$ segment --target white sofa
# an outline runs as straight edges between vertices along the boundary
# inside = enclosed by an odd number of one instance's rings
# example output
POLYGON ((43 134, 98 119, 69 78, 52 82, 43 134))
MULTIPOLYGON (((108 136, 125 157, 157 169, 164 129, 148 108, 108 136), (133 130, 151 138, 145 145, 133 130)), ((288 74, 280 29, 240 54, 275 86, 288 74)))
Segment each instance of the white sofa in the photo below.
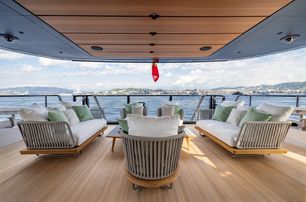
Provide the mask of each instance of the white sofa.
POLYGON ((236 141, 239 134, 240 128, 240 127, 224 122, 212 120, 201 120, 196 122, 196 126, 202 129, 203 129, 210 134, 214 135, 217 138, 228 145, 232 147, 236 147, 236 141))
POLYGON ((76 146, 80 146, 82 144, 87 140, 94 134, 95 134, 100 130, 103 128, 107 127, 107 123, 105 119, 95 119, 91 120, 85 121, 72 126, 70 126, 72 132, 73 138, 74 136, 76 146))
MULTIPOLYGON (((239 154, 277 154, 286 153, 287 150, 281 148, 283 142, 288 132, 291 122, 283 120, 288 120, 284 117, 290 115, 289 110, 278 110, 281 112, 279 114, 274 110, 268 114, 272 114, 272 121, 265 122, 259 121, 254 121, 246 122, 240 127, 236 125, 225 122, 218 121, 214 120, 198 120, 195 127, 201 135, 206 136, 215 142, 220 145, 234 155, 239 154), (282 121, 276 120, 278 119, 282 121)), ((263 104, 258 107, 258 109, 263 109, 268 106, 269 106, 271 110, 271 105, 263 104)), ((280 108, 280 106, 276 106, 275 108, 272 109, 280 108)))
MULTIPOLYGON (((39 109, 32 110, 27 109, 26 119, 18 123, 18 126, 23 138, 27 148, 20 151, 21 154, 73 154, 77 155, 90 143, 98 136, 101 136, 107 127, 107 121, 104 119, 94 119, 76 123, 74 124, 69 124, 64 121, 47 121, 46 115, 44 109, 40 107, 39 109)), ((38 108, 36 105, 34 108, 38 108)))

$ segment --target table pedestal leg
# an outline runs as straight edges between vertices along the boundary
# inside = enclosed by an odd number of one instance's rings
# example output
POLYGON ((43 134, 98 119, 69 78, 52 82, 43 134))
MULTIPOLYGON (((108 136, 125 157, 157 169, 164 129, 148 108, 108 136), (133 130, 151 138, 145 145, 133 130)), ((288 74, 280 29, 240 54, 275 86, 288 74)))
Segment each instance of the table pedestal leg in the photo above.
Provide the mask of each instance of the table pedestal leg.
POLYGON ((116 137, 113 137, 112 146, 112 147, 111 151, 114 152, 114 148, 116 139, 116 137))

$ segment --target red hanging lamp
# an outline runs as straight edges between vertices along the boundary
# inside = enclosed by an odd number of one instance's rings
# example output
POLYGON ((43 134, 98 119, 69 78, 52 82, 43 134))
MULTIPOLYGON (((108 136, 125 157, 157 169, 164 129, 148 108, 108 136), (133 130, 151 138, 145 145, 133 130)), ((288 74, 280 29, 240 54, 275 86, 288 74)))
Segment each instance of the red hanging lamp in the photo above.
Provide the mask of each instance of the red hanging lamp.
POLYGON ((152 77, 154 81, 154 82, 158 82, 157 81, 159 78, 159 72, 157 64, 159 61, 158 59, 153 59, 152 66, 152 77))

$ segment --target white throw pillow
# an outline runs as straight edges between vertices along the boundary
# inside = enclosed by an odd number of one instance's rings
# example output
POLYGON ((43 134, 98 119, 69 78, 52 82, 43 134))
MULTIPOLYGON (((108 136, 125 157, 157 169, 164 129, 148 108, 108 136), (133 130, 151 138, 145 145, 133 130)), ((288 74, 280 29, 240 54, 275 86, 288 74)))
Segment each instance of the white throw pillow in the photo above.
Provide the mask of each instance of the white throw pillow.
POLYGON ((169 102, 165 102, 161 105, 167 107, 172 106, 176 107, 177 106, 181 107, 181 106, 178 102, 170 101, 169 102))
POLYGON ((272 116, 271 121, 287 121, 289 117, 293 111, 293 107, 281 106, 279 106, 271 104, 265 103, 261 103, 256 109, 257 111, 269 114, 273 115, 272 116))
POLYGON ((164 105, 160 108, 162 109, 162 114, 160 115, 165 116, 174 116, 175 106, 176 105, 164 105))
POLYGON ((143 115, 143 111, 144 107, 142 106, 132 106, 132 114, 143 115))
POLYGON ((65 109, 71 109, 73 105, 74 106, 81 106, 82 104, 82 103, 78 101, 79 102, 73 102, 61 101, 59 105, 63 106, 65 109))
POLYGON ((68 109, 70 110, 63 110, 62 112, 64 113, 68 120, 70 125, 75 125, 79 123, 80 123, 80 121, 78 117, 73 109, 68 109))
POLYGON ((48 121, 48 112, 47 108, 41 106, 37 104, 33 104, 28 108, 22 108, 19 110, 19 114, 22 120, 25 121, 48 121))
POLYGON ((132 114, 128 114, 127 116, 127 120, 129 128, 129 135, 139 136, 156 137, 163 137, 176 135, 178 134, 178 130, 179 122, 180 121, 179 116, 163 117, 155 117, 141 116, 132 114))
POLYGON ((219 105, 224 106, 231 106, 235 107, 242 106, 244 105, 244 101, 224 101, 219 105))
POLYGON ((241 111, 247 111, 253 107, 247 106, 238 106, 237 109, 239 109, 241 111))
POLYGON ((229 116, 226 121, 228 123, 238 126, 243 117, 246 115, 247 111, 248 110, 241 110, 238 108, 233 108, 229 116))
POLYGON ((55 107, 47 107, 47 110, 50 111, 58 111, 56 110, 60 111, 63 111, 67 109, 62 105, 58 104, 60 105, 58 105, 55 107))

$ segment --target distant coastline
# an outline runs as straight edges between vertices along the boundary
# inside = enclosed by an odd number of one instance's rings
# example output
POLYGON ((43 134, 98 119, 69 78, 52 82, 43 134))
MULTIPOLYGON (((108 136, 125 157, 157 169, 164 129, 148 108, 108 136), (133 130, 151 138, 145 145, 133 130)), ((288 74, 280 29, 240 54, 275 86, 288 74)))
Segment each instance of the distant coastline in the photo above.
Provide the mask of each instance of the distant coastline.
POLYGON ((210 89, 160 89, 138 88, 117 88, 109 90, 97 91, 83 91, 79 89, 77 90, 55 87, 29 86, 9 88, 4 88, 0 89, 0 95, 34 95, 57 94, 67 95, 78 94, 86 94, 109 95, 167 95, 171 94, 180 95, 192 95, 215 94, 243 94, 247 95, 254 94, 306 94, 306 82, 288 82, 272 85, 262 85, 247 87, 222 87, 210 89))

